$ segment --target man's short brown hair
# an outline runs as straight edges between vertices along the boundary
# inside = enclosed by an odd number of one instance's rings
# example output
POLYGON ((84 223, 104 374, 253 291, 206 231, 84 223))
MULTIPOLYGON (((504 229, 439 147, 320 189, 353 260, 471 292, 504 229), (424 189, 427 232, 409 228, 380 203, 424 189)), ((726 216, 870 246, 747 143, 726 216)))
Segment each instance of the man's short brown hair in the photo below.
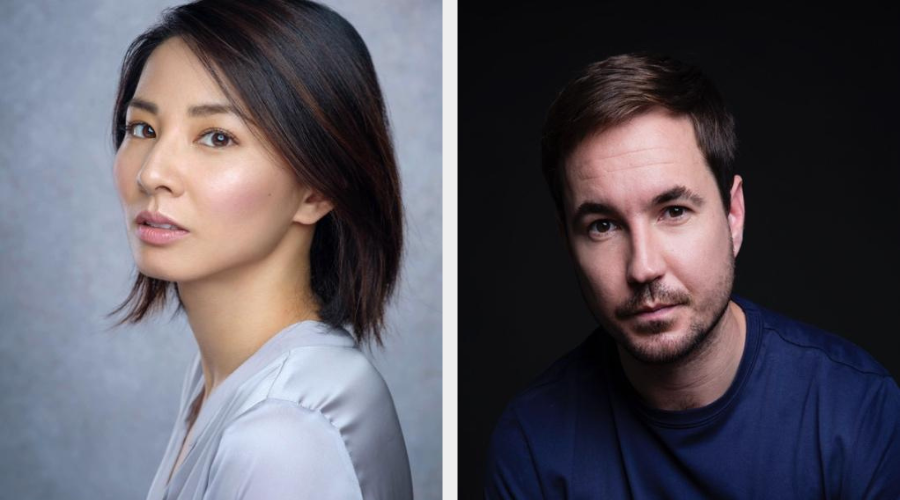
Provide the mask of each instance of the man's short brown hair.
POLYGON ((733 117, 726 108, 720 95, 710 80, 696 67, 666 56, 642 54, 625 54, 611 57, 587 66, 582 73, 565 87, 551 106, 544 127, 542 137, 542 167, 560 216, 564 219, 564 211, 562 187, 563 169, 570 154, 587 137, 604 131, 652 109, 665 109, 676 115, 690 116, 699 147, 716 180, 726 212, 730 207, 730 191, 734 176, 733 163, 736 146, 733 117))

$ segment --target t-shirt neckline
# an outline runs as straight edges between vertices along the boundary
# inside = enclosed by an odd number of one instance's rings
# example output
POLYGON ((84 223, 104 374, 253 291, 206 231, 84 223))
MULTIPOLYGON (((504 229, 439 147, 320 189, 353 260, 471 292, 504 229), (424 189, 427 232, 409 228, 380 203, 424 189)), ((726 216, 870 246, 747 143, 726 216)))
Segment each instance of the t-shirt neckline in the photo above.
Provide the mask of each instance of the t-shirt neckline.
POLYGON ((738 370, 732 383, 722 396, 708 405, 699 408, 677 411, 662 410, 650 407, 645 403, 627 379, 621 366, 615 341, 607 335, 605 341, 606 364, 612 382, 633 408, 645 419, 651 423, 662 427, 685 428, 701 426, 714 420, 731 406, 747 381, 755 363, 762 334, 762 323, 759 310, 755 304, 738 296, 732 296, 731 300, 740 306, 746 318, 746 339, 738 370))

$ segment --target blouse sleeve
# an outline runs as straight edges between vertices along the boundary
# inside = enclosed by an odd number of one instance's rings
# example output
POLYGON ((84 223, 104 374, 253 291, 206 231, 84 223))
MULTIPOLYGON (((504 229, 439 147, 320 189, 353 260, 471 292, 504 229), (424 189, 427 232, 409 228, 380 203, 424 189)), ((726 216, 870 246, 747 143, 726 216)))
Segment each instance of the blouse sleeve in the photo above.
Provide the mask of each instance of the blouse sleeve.
POLYGON ((277 500, 314 498, 323 500, 338 499, 362 499, 361 491, 349 453, 338 429, 318 411, 307 409, 292 401, 268 399, 241 416, 225 429, 210 471, 209 480, 204 499, 215 500, 277 500))

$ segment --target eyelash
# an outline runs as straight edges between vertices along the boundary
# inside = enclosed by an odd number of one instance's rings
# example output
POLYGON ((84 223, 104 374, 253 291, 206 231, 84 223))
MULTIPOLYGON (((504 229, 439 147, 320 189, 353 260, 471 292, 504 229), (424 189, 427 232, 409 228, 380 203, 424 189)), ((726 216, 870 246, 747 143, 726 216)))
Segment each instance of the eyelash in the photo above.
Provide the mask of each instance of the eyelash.
POLYGON ((144 138, 142 137, 138 137, 134 135, 134 131, 135 127, 142 125, 146 126, 152 129, 147 123, 143 122, 128 122, 123 128, 124 133, 139 138, 144 138))
POLYGON ((225 137, 228 143, 223 146, 216 146, 214 145, 208 146, 214 148, 219 149, 231 146, 237 144, 237 142, 233 135, 224 130, 220 129, 209 129, 202 134, 201 137, 205 137, 210 134, 215 135, 221 134, 225 137))
POLYGON ((588 224, 587 229, 588 234, 598 234, 605 235, 611 232, 614 228, 604 231, 595 231, 593 227, 599 223, 607 223, 611 225, 615 225, 615 223, 608 219, 598 219, 588 224))
MULTIPOLYGON (((618 227, 616 223, 609 219, 600 219, 592 221, 588 224, 587 229, 588 234, 597 234, 604 235, 608 234, 618 227), (594 227, 599 223, 607 223, 614 226, 605 231, 594 231, 594 227)), ((689 208, 682 206, 670 206, 664 208, 662 212, 663 216, 670 214, 672 210, 679 210, 683 212, 679 215, 671 215, 669 220, 682 220, 689 214, 690 210, 689 208)))
MULTIPOLYGON (((220 149, 234 145, 239 144, 233 135, 223 129, 214 128, 204 131, 200 136, 201 139, 207 136, 220 134, 224 136, 228 142, 226 145, 219 146, 203 144, 215 149, 220 149)), ((136 138, 143 139, 148 137, 141 137, 134 135, 135 128, 139 126, 144 126, 152 130, 154 128, 147 123, 138 121, 139 122, 128 122, 123 128, 124 132, 129 135, 136 138)))
POLYGON ((663 211, 664 214, 669 212, 674 209, 678 209, 682 211, 682 214, 678 216, 672 216, 672 218, 679 219, 683 218, 684 217, 688 214, 689 210, 687 207, 681 206, 668 206, 670 207, 666 207, 663 211))

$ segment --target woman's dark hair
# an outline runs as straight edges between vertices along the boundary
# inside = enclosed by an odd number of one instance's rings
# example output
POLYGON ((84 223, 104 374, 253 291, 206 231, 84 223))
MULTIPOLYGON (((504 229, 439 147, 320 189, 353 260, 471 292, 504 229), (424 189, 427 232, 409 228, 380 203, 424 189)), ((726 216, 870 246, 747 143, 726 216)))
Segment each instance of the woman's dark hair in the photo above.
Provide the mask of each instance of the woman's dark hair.
POLYGON ((564 217, 562 185, 562 170, 568 157, 585 138, 620 124, 640 114, 656 109, 665 109, 676 115, 689 116, 692 122, 698 146, 714 176, 726 211, 730 208, 730 192, 734 178, 733 162, 737 145, 733 118, 712 82, 696 67, 669 57, 649 54, 625 54, 611 57, 589 65, 571 82, 565 87, 550 108, 544 126, 542 137, 542 169, 560 216, 564 217))
MULTIPOLYGON (((175 36, 183 40, 204 65, 243 120, 261 132, 302 183, 313 188, 332 202, 334 209, 317 223, 310 251, 311 287, 319 303, 319 317, 331 325, 352 327, 358 341, 373 339, 380 344, 386 303, 396 284, 402 250, 403 218, 399 179, 384 101, 370 55, 360 35, 342 16, 317 3, 299 0, 202 0, 164 11, 160 22, 138 37, 129 47, 123 62, 113 117, 113 140, 117 151, 123 141, 126 111, 150 54, 164 41, 175 36)), ((118 324, 140 322, 149 312, 163 308, 172 287, 178 297, 177 284, 152 278, 139 272, 128 298, 109 317, 127 308, 127 314, 118 324)), ((179 311, 184 309, 179 295, 179 311)))

